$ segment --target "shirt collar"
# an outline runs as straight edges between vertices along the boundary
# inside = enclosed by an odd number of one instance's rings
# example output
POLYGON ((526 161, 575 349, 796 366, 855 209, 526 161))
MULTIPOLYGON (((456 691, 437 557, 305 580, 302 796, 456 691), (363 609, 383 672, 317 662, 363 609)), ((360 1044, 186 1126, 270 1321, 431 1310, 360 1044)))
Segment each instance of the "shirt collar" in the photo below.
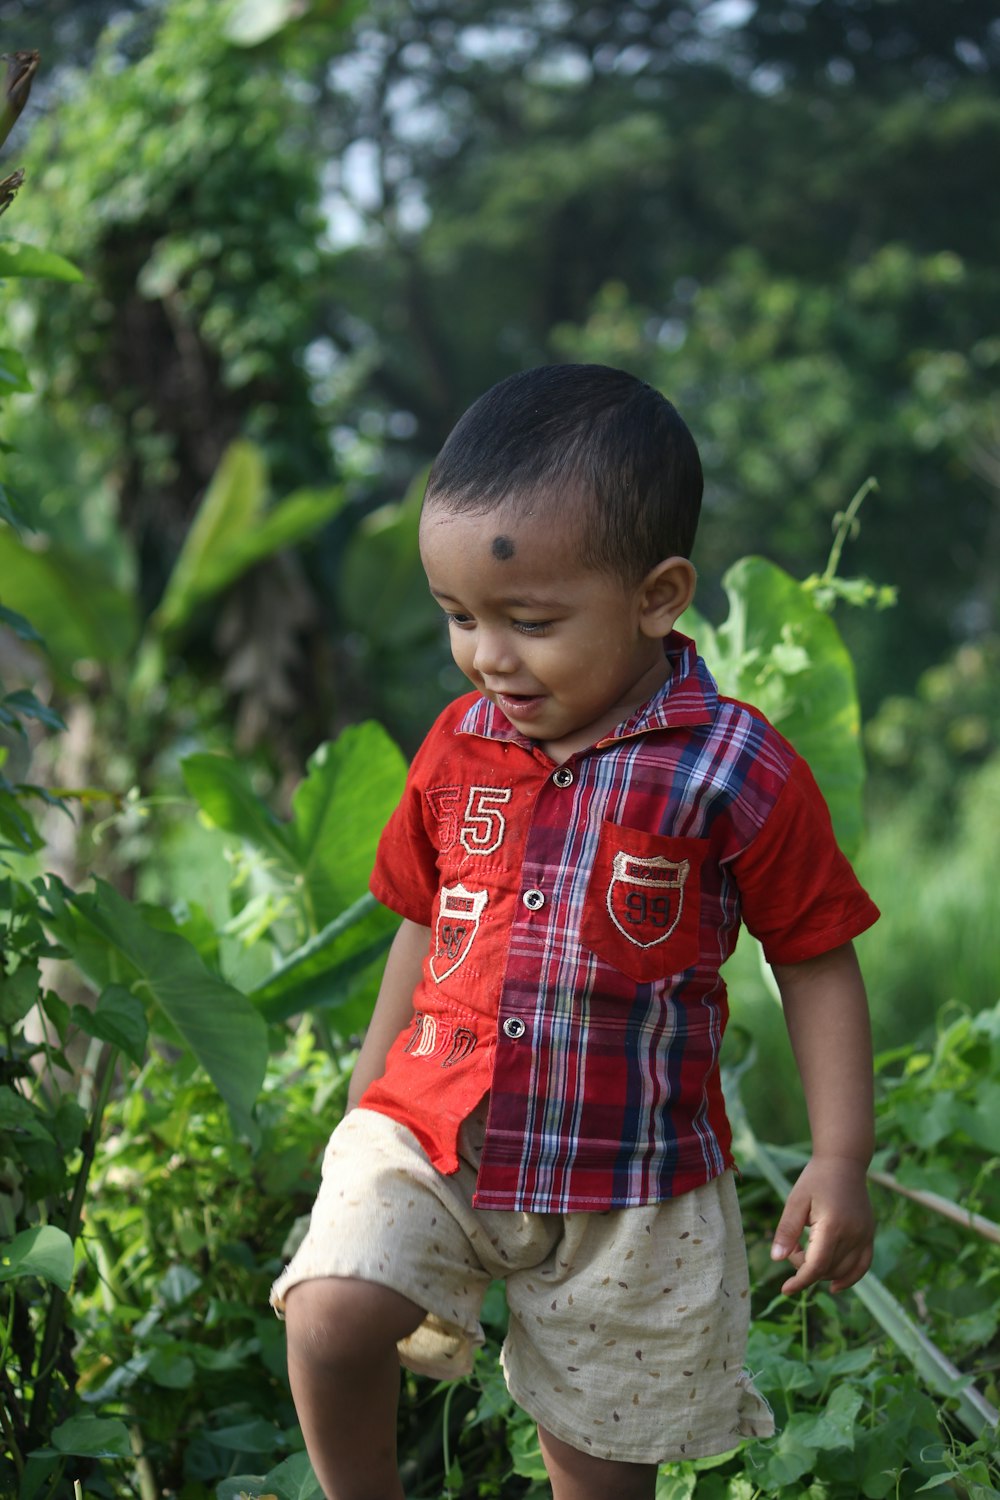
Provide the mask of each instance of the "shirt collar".
MULTIPOLYGON (((690 638, 674 630, 664 643, 664 651, 671 665, 670 676, 658 691, 597 744, 596 748, 603 748, 622 740, 653 731, 712 723, 718 708, 718 688, 690 638)), ((466 733, 493 740, 514 742, 533 750, 536 743, 525 736, 486 698, 478 697, 455 727, 455 733, 466 733)))

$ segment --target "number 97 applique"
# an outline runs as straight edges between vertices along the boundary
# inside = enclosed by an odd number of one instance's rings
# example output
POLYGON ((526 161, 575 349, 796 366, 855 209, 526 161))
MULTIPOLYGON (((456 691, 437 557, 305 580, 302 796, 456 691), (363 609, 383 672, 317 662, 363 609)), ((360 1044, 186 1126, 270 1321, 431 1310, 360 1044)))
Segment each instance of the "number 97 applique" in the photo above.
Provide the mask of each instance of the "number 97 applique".
POLYGON ((487 890, 471 891, 460 884, 453 887, 442 886, 435 928, 434 944, 430 962, 431 972, 436 982, 440 983, 457 969, 467 958, 479 929, 480 919, 488 901, 487 890))

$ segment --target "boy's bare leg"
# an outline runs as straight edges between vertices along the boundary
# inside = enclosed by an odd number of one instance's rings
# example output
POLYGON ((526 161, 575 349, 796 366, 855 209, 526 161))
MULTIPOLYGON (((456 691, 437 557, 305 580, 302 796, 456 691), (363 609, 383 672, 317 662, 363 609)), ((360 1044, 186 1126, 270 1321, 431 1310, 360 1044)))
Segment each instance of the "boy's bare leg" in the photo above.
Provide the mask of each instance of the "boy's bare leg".
POLYGON ((553 1500, 652 1500, 656 1488, 657 1465, 603 1460, 575 1449, 539 1426, 539 1438, 545 1464, 552 1484, 553 1500))
POLYGON ((289 1290, 285 1305, 289 1378, 309 1457, 327 1500, 404 1500, 396 1460, 396 1419, 401 1374, 395 1343, 412 1333, 423 1320, 424 1311, 408 1299, 386 1287, 356 1279, 330 1277, 299 1283, 289 1290))

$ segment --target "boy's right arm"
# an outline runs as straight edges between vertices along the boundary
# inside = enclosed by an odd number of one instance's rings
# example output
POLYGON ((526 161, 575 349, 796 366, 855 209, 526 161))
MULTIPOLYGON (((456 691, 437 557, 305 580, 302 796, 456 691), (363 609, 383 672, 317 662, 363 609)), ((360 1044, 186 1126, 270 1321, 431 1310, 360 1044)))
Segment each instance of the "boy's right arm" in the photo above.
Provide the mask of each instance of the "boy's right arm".
POLYGON ((410 1023, 413 1013, 413 995, 421 978, 423 963, 430 948, 431 928, 404 919, 391 945, 373 1014, 355 1066, 348 1092, 348 1111, 356 1106, 368 1085, 383 1074, 388 1051, 398 1036, 410 1023))

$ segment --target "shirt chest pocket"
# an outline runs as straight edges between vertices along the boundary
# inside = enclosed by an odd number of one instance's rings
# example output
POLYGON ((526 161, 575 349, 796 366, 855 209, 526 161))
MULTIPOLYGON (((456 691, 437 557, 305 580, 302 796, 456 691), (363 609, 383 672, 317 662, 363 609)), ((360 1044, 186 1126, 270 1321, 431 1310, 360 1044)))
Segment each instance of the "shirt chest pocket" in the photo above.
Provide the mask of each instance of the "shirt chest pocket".
POLYGON ((605 822, 601 831, 598 850, 588 888, 586 909, 580 930, 583 944, 634 981, 647 982, 673 975, 697 964, 699 954, 701 866, 708 846, 706 840, 668 837, 605 822))

